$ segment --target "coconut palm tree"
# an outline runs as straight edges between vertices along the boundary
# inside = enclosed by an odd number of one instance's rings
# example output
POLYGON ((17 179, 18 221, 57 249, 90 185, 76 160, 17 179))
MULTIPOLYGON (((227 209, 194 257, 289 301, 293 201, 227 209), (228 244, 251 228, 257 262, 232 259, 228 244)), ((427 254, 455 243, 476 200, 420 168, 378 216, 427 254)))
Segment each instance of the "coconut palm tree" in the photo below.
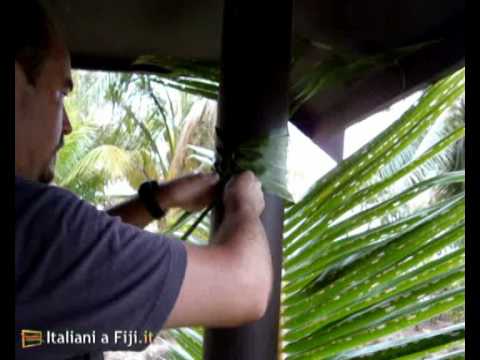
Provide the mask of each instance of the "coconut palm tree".
MULTIPOLYGON (((203 145, 213 143, 212 137, 208 132, 213 130, 215 104, 211 101, 182 93, 153 84, 150 78, 144 75, 99 73, 94 75, 84 72, 75 72, 74 75, 78 88, 73 97, 68 100, 67 105, 74 131, 65 140, 65 145, 60 154, 56 174, 55 182, 102 208, 109 207, 131 194, 109 195, 107 190, 113 185, 120 182, 127 182, 133 191, 144 181, 152 179, 167 180, 192 171, 202 171, 208 167, 198 159, 198 153, 204 150, 203 145), (102 122, 95 121, 93 111, 87 109, 88 105, 102 115, 110 118, 102 122), (201 126, 204 134, 194 131, 201 126), (97 86, 92 81, 92 76, 96 76, 97 86), (91 102, 84 101, 90 97, 91 102), (94 106, 100 102, 102 106, 94 106), (171 101, 173 96, 177 101, 171 101)), ((175 218, 175 212, 170 212, 170 216, 164 224, 175 218)))

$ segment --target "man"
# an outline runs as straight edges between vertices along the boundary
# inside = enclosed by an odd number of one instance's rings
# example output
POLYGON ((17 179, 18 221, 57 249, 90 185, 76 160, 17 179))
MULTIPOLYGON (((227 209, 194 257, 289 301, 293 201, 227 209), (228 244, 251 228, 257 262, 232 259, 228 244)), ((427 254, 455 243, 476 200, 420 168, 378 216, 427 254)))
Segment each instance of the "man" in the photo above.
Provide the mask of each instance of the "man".
POLYGON ((66 190, 48 185, 53 179, 56 155, 63 143, 63 138, 73 131, 62 101, 73 88, 69 54, 55 27, 41 7, 34 2, 24 2, 22 6, 15 58, 15 215, 16 355, 18 359, 102 358, 102 350, 142 350, 147 343, 130 344, 115 335, 113 331, 137 331, 141 339, 145 331, 158 332, 161 328, 197 325, 212 327, 238 326, 261 318, 267 307, 272 279, 271 259, 267 240, 259 217, 265 207, 260 183, 250 171, 233 178, 227 185, 223 195, 225 213, 213 245, 201 247, 140 230, 169 207, 197 210, 211 202, 217 181, 214 175, 194 175, 160 184, 145 183, 139 196, 107 212, 99 211, 66 190), (42 330, 43 345, 30 347, 32 339, 25 336, 21 344, 21 330, 42 330), (91 334, 96 333, 94 341, 75 341, 76 334, 91 334))

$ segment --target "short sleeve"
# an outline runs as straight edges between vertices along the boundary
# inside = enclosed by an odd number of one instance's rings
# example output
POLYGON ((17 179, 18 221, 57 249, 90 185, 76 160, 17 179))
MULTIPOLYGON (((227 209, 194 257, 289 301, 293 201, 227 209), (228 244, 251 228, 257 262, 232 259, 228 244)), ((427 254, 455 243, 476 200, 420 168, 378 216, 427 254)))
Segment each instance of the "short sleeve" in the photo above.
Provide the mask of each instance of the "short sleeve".
POLYGON ((44 338, 49 330, 68 339, 68 335, 95 335, 95 344, 47 344, 34 348, 21 350, 42 353, 74 354, 96 350, 140 350, 148 346, 146 334, 158 332, 163 326, 177 299, 185 273, 187 259, 185 246, 181 241, 145 231, 121 222, 119 218, 112 217, 81 200, 71 193, 60 188, 22 181, 16 181, 15 261, 16 311, 16 325, 18 333, 23 329, 42 330, 44 338))

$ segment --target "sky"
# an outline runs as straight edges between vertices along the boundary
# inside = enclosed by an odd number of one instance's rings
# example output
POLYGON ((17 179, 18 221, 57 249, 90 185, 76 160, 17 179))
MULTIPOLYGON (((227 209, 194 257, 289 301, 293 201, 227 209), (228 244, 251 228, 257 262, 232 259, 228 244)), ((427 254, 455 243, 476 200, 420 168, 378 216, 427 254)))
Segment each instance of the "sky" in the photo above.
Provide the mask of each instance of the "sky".
MULTIPOLYGON (((331 157, 293 125, 289 122, 289 129, 290 139, 287 163, 288 168, 291 172, 288 179, 288 185, 295 201, 298 201, 318 179, 334 168, 337 164, 331 157), (312 161, 316 162, 312 167, 312 161)), ((344 140, 344 159, 348 157, 379 134, 390 125, 401 117, 404 112, 420 98, 421 92, 419 91, 399 101, 383 111, 378 112, 360 121, 346 129, 344 140)))

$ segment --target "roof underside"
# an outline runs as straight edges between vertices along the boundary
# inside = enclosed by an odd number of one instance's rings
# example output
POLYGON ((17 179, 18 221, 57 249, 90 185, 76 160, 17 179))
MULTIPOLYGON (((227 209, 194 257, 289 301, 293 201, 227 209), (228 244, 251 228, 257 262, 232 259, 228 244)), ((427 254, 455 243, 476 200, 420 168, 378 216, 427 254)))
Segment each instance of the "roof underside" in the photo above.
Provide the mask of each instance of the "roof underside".
MULTIPOLYGON (((427 41, 438 40, 437 44, 402 59, 398 66, 374 71, 347 86, 326 91, 312 98, 297 113, 292 120, 303 131, 336 159, 341 158, 344 129, 350 124, 361 119, 450 71, 460 68, 464 63, 464 26, 465 0, 408 0, 398 1, 366 0, 362 1, 346 0, 295 0, 294 5, 294 34, 358 54, 372 54, 427 41)), ((173 1, 151 0, 134 1, 104 0, 45 0, 62 20, 72 54, 72 65, 76 68, 107 70, 129 70, 133 61, 140 55, 153 54, 219 62, 220 54, 223 0, 179 0, 173 1)), ((319 55, 306 53, 307 60, 316 61, 319 55)), ((272 17, 276 8, 272 5, 272 17)))

